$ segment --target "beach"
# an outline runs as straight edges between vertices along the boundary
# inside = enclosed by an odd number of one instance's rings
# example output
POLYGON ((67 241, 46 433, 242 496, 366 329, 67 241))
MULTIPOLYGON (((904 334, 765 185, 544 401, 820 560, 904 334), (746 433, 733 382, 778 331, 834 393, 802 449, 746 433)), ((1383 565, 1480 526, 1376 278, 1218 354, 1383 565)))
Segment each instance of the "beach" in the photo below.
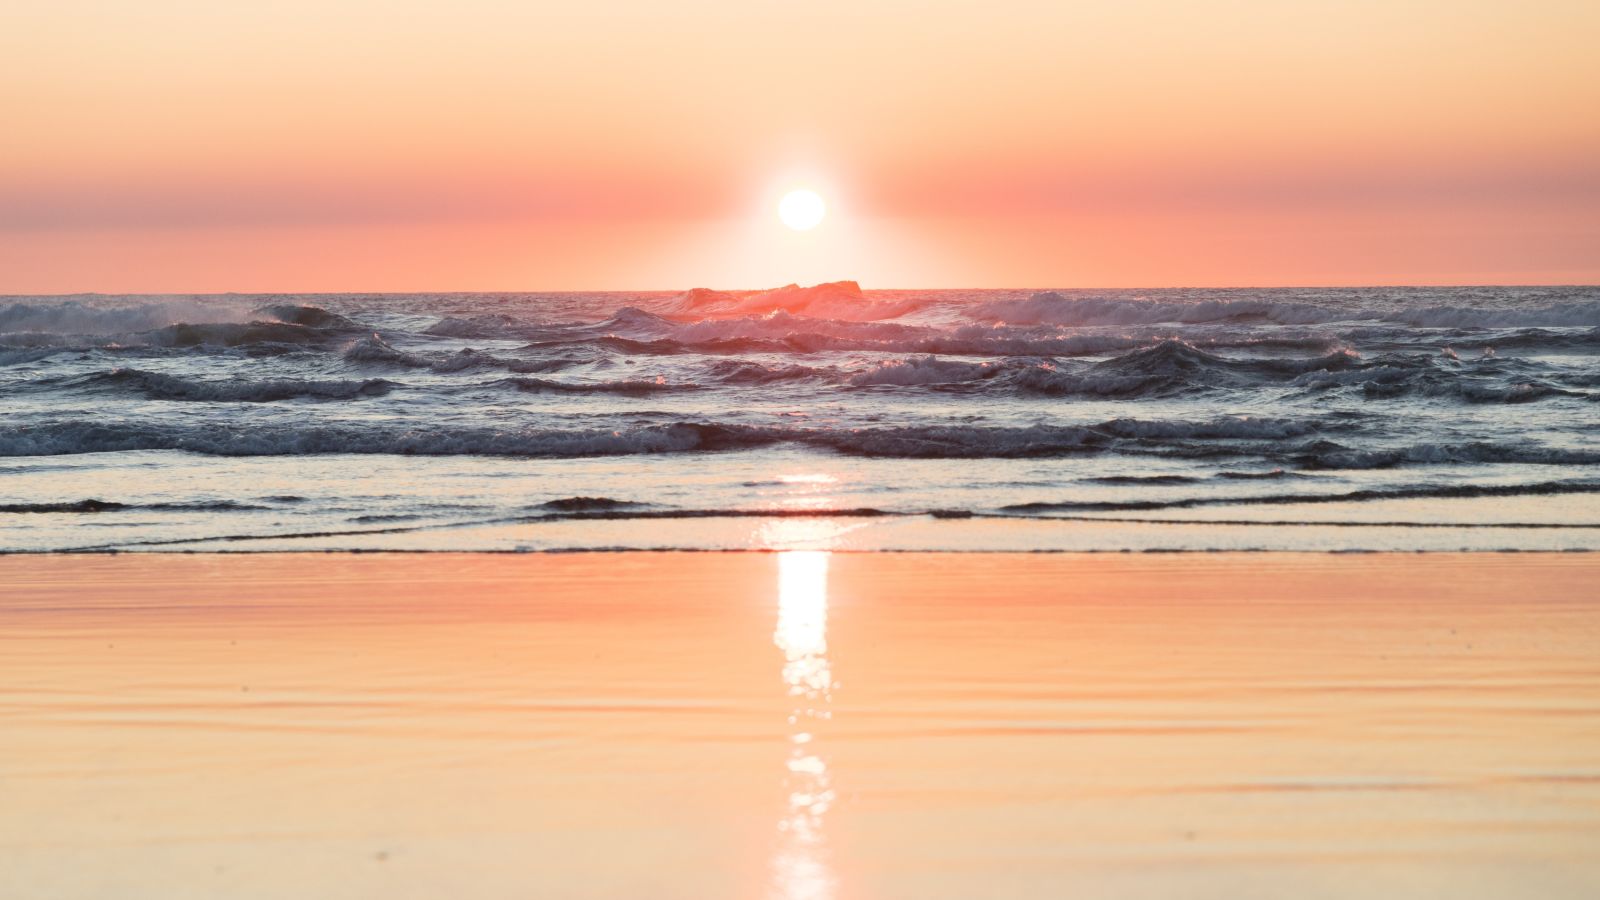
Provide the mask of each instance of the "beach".
POLYGON ((738 553, 11 555, 0 559, 0 895, 23 898, 976 897, 1588 897, 1600 892, 1600 565, 1595 554, 1124 554, 845 553, 808 550, 738 553))

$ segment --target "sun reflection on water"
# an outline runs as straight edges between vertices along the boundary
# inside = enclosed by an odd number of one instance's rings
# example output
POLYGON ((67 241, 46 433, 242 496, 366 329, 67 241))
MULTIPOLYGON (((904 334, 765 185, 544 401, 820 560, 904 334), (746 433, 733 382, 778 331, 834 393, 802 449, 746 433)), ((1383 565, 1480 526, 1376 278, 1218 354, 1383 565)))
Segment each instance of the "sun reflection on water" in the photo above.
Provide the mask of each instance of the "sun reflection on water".
POLYGON ((782 676, 790 700, 788 757, 786 763, 785 786, 788 792, 785 812, 778 825, 780 843, 773 861, 774 896, 794 900, 819 900, 833 896, 835 882, 827 857, 825 818, 835 798, 829 768, 815 741, 819 725, 831 718, 832 676, 826 641, 829 552, 820 550, 791 550, 778 553, 779 576, 778 611, 774 642, 784 655, 782 676))

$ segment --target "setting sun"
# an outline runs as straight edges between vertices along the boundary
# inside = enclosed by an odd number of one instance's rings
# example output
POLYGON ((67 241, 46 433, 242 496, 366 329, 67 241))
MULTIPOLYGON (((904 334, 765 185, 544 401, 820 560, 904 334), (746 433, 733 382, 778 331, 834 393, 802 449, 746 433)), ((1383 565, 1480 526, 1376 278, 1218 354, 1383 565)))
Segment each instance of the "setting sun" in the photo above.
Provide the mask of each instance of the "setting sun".
POLYGON ((825 216, 826 208, 823 200, 816 192, 806 189, 799 189, 787 193, 779 203, 779 217, 789 228, 801 231, 809 230, 817 226, 825 216))

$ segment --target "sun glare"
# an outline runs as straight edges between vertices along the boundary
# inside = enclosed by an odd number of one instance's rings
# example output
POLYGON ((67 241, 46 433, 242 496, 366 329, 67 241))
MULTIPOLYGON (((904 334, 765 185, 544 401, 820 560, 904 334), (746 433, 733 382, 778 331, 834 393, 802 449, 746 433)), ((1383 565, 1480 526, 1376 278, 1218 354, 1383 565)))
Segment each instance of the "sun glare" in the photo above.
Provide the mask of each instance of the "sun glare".
POLYGON ((802 231, 816 227, 824 217, 826 209, 823 199, 814 191, 807 189, 799 189, 787 193, 779 203, 778 211, 780 219, 791 229, 802 231))

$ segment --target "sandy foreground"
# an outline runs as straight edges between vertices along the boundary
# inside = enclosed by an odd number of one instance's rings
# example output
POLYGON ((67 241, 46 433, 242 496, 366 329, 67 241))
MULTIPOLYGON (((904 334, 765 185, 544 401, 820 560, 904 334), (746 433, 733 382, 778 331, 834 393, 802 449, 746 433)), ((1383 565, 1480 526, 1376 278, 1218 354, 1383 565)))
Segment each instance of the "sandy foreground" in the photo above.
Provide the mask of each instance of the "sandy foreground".
POLYGON ((751 554, 0 556, 0 896, 11 898, 1040 897, 1600 897, 1600 556, 1591 554, 1375 555, 1142 555, 846 554, 797 551, 751 554))

